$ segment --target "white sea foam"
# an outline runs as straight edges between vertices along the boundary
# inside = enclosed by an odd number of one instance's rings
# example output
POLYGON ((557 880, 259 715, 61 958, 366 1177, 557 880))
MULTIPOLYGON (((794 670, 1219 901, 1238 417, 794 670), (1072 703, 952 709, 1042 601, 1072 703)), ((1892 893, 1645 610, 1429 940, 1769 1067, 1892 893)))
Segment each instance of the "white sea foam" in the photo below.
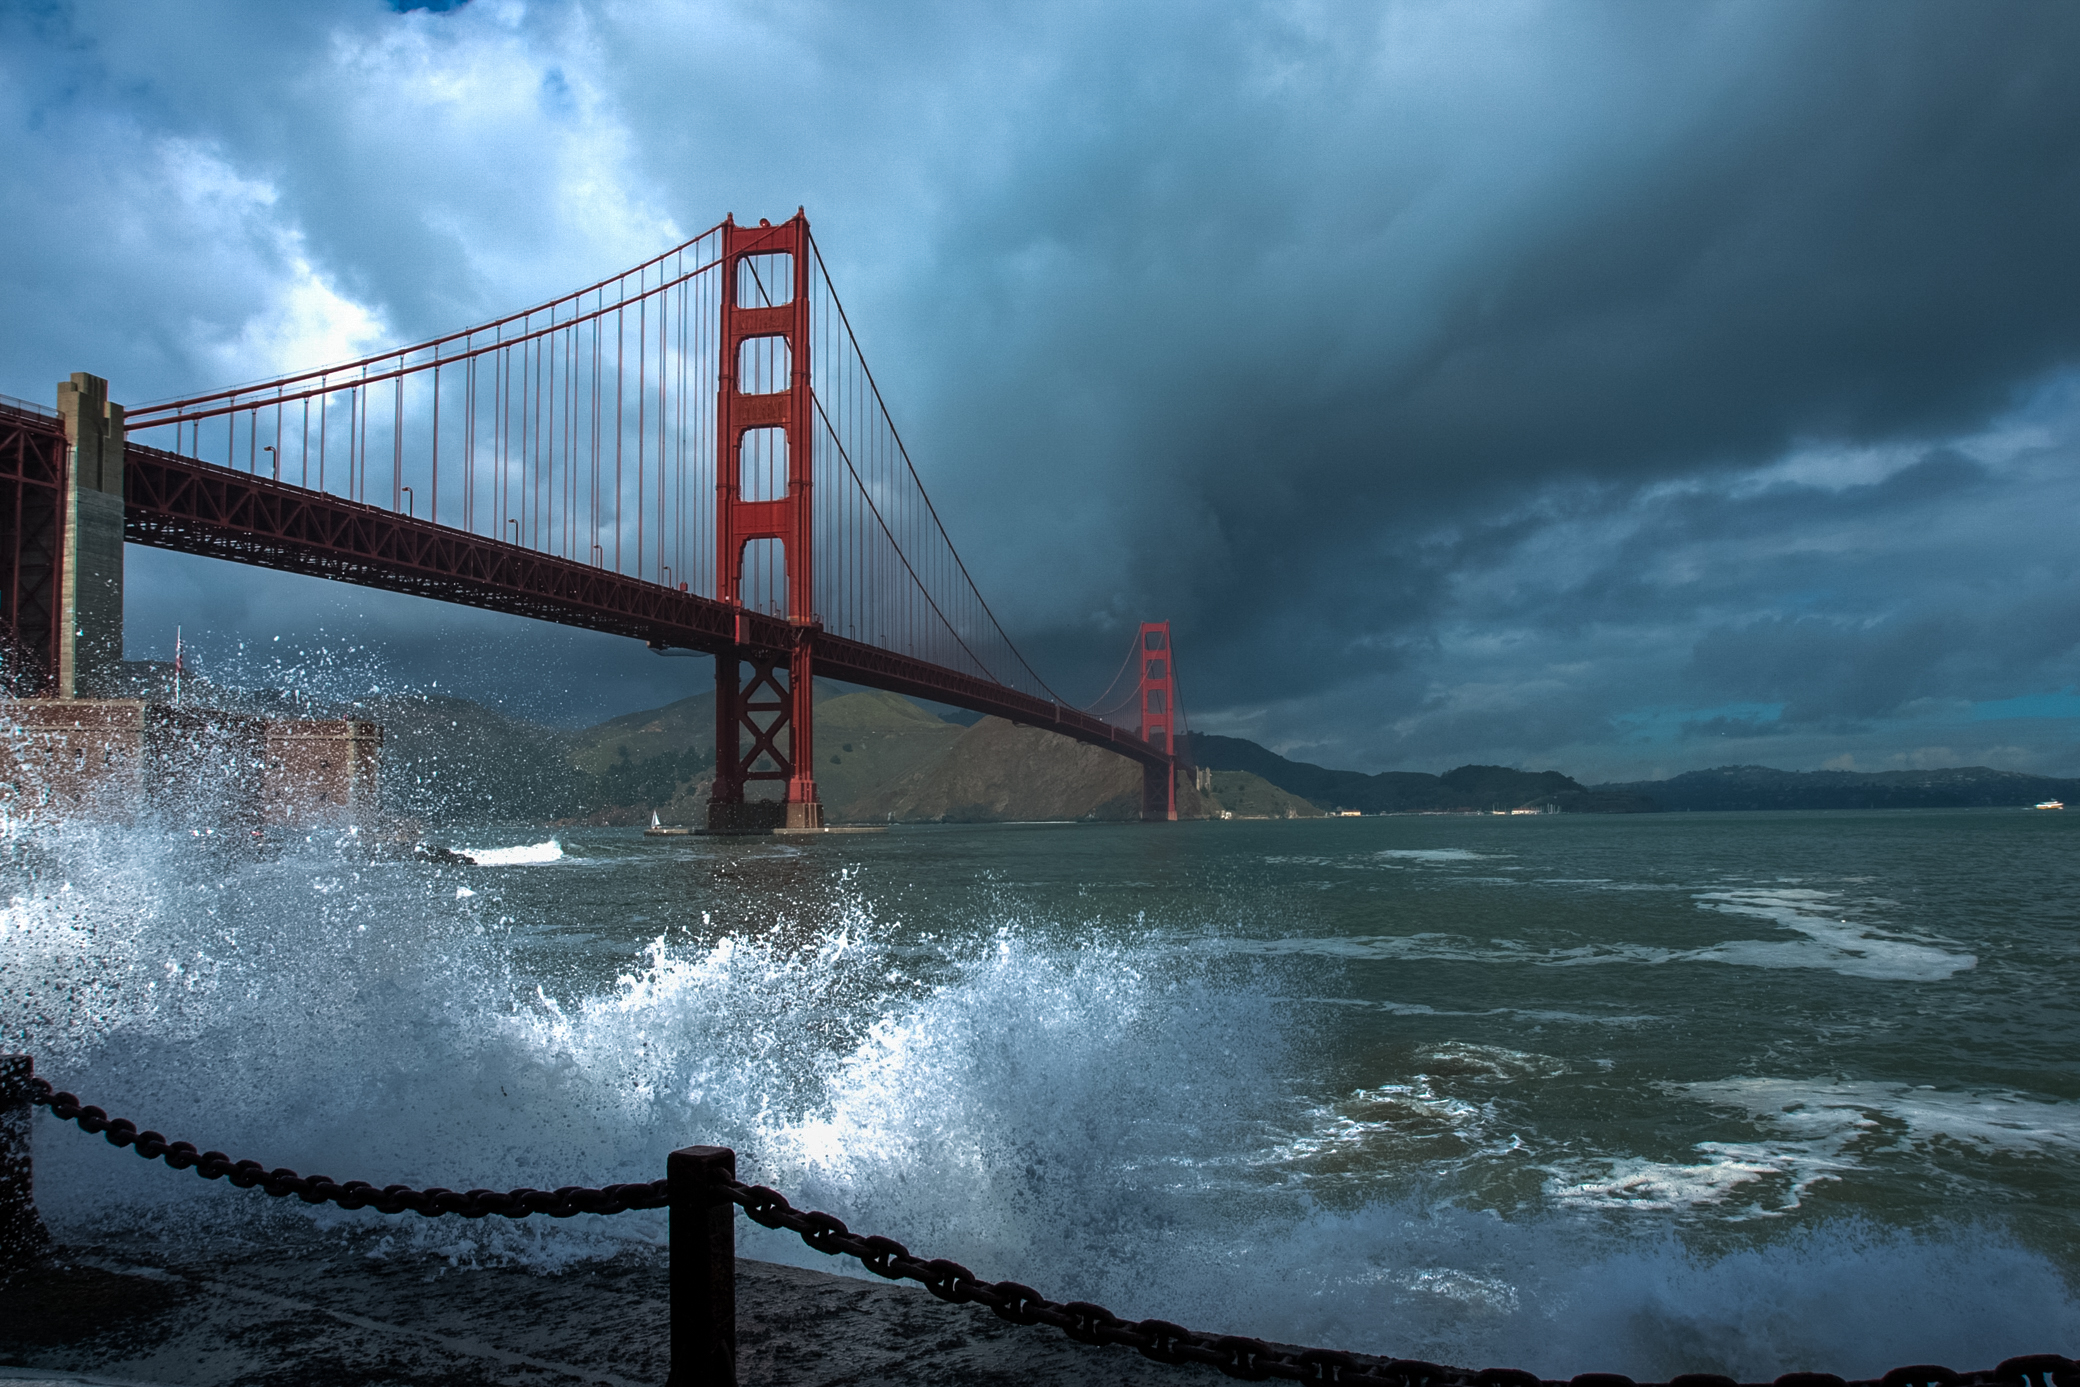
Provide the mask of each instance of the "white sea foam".
POLYGON ((494 848, 464 848, 458 850, 477 866, 513 866, 544 865, 565 860, 563 845, 555 838, 540 843, 494 848))
POLYGON ((1557 1204, 1578 1208, 1684 1214, 1710 1207, 1718 1220, 1781 1216, 1799 1208, 1809 1189, 1855 1168, 1855 1162, 1840 1158, 1835 1143, 1705 1143, 1695 1145, 1696 1161, 1662 1162, 1639 1157, 1585 1158, 1549 1166, 1552 1176, 1544 1189, 1557 1204))
POLYGON ((1709 1208, 1717 1219, 1775 1217, 1797 1210, 1813 1187, 1849 1176, 1890 1152, 1945 1140, 1985 1152, 2000 1150, 2025 1153, 2080 1150, 2080 1104, 2002 1091, 1948 1092, 1920 1086, 1871 1082, 1819 1082, 1779 1078, 1740 1078, 1665 1086, 1672 1094, 1743 1114, 1759 1128, 1753 1142, 1699 1142, 1691 1162, 1660 1162, 1637 1158, 1586 1158, 1553 1164, 1546 1192, 1558 1203, 1579 1207, 1684 1213, 1709 1208))
POLYGON ((1440 1093, 1428 1075, 1416 1075, 1406 1082, 1361 1089, 1311 1115, 1317 1118, 1315 1129, 1272 1151, 1272 1160, 1305 1168, 1327 1155, 1369 1170, 1386 1161, 1438 1160, 1482 1145, 1488 1114, 1482 1105, 1440 1093))
POLYGON ((1764 968, 1821 968, 1848 976, 1900 981, 1938 981, 1977 965, 1976 955, 1952 952, 1873 925, 1854 923, 1830 913, 1844 905, 1837 893, 1808 889, 1780 888, 1719 890, 1697 894, 1701 908, 1770 921, 1806 937, 1798 941, 1739 940, 1671 956, 1680 959, 1764 968))
POLYGON ((1383 1169, 1406 1171, 1504 1156, 1523 1149, 1523 1140, 1496 1109, 1495 1099, 1515 1083, 1556 1077, 1568 1071, 1564 1061, 1547 1055, 1461 1041, 1417 1047, 1405 1060, 1408 1072, 1309 1110, 1305 1130, 1273 1148, 1263 1161, 1309 1178, 1351 1175, 1375 1180, 1383 1169))
MULTIPOLYGON (((1199 947, 1237 953, 1308 954, 1331 958, 1428 960, 1563 967, 1700 963, 1766 969, 1812 969, 1872 980, 1936 982, 1977 966, 1977 955, 1940 947, 1943 943, 1871 923, 1852 922, 1832 912, 1869 909, 1876 901, 1849 902, 1834 892, 1786 887, 1725 889, 1692 893, 1701 910, 1763 920, 1803 937, 1795 939, 1737 939, 1686 950, 1622 940, 1556 947, 1503 937, 1484 939, 1433 931, 1396 935, 1293 936, 1260 940, 1220 940, 1199 947)), ((1523 883, 1482 877, 1458 878, 1473 884, 1518 885, 1523 883)))
POLYGON ((1781 1078, 1740 1078, 1678 1086, 1677 1092, 1701 1102, 1742 1111, 1757 1122, 1773 1130, 1818 1138, 1857 1137, 1866 1147, 1943 1139, 1980 1148, 2028 1152, 2080 1150, 2080 1104, 2003 1090, 1946 1091, 1931 1087, 1863 1081, 1818 1082, 1781 1078))

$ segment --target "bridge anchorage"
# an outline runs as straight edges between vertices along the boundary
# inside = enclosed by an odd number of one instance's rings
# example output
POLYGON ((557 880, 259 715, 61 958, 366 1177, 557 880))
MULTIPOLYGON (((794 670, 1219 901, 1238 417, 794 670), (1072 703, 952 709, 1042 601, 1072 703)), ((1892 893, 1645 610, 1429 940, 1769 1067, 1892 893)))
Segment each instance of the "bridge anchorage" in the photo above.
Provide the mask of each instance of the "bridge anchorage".
POLYGON ((1185 724, 1167 623, 1143 624, 1109 693, 1085 708, 1068 704, 1027 664, 976 587, 924 489, 857 341, 803 213, 778 224, 725 221, 642 265, 505 318, 349 362, 133 408, 108 403, 106 382, 81 372, 59 386, 59 410, 0 399, 0 674, 10 697, 77 699, 108 695, 122 654, 123 541, 511 612, 715 656, 717 763, 707 826, 714 833, 821 830, 811 693, 817 676, 953 705, 1099 745, 1142 765, 1144 819, 1175 819, 1185 724), (766 782, 785 788, 778 802, 746 792, 766 782))

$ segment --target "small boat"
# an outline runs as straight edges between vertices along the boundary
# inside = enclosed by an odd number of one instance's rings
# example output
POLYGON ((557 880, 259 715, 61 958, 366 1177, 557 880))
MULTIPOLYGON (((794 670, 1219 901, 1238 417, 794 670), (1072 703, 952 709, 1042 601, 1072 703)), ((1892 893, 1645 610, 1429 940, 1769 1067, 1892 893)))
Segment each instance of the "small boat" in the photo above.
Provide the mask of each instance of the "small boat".
POLYGON ((662 825, 657 812, 653 809, 651 825, 643 831, 645 836, 656 837, 690 836, 694 833, 691 828, 662 825))
POLYGON ((2040 810, 2061 810, 2065 807, 2062 801, 2051 799, 2034 804, 2033 808, 2040 810))

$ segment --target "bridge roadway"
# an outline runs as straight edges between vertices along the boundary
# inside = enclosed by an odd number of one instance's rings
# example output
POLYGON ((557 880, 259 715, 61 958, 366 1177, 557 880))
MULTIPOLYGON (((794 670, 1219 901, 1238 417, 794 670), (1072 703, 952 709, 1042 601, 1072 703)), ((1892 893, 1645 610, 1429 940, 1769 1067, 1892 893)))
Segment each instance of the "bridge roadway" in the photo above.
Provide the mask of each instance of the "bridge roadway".
MULTIPOLYGON (((655 646, 744 658, 784 658, 804 638, 810 642, 817 675, 935 701, 1060 733, 1160 769, 1174 760, 1132 733, 1079 710, 899 653, 655 583, 261 476, 239 472, 133 442, 125 442, 125 539, 133 543, 396 591, 639 639, 655 646)), ((0 407, 20 455, 0 458, 0 482, 25 482, 43 440, 22 435, 45 434, 59 460, 65 443, 55 418, 0 407)))

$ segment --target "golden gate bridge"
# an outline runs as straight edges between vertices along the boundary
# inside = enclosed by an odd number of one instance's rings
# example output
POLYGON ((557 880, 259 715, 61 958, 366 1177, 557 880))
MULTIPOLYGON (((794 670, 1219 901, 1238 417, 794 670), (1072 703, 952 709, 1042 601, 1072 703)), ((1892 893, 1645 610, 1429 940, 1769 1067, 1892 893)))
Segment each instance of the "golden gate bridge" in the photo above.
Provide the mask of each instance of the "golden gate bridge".
POLYGON ((821 676, 988 713, 1107 748, 1142 764, 1144 818, 1174 818, 1185 728, 1167 622, 1142 623, 1111 687, 1093 705, 1071 706, 1026 661, 982 596, 927 496, 801 212, 781 224, 724 222, 628 271, 491 322, 349 362, 129 409, 108 402, 106 382, 82 372, 59 386, 58 410, 0 398, 0 612, 9 692, 17 697, 88 697, 120 660, 123 541, 409 593, 620 635, 715 656, 717 763, 707 827, 717 833, 822 827, 813 742, 813 677, 821 676), (784 781, 783 801, 746 799, 748 784, 784 781))

